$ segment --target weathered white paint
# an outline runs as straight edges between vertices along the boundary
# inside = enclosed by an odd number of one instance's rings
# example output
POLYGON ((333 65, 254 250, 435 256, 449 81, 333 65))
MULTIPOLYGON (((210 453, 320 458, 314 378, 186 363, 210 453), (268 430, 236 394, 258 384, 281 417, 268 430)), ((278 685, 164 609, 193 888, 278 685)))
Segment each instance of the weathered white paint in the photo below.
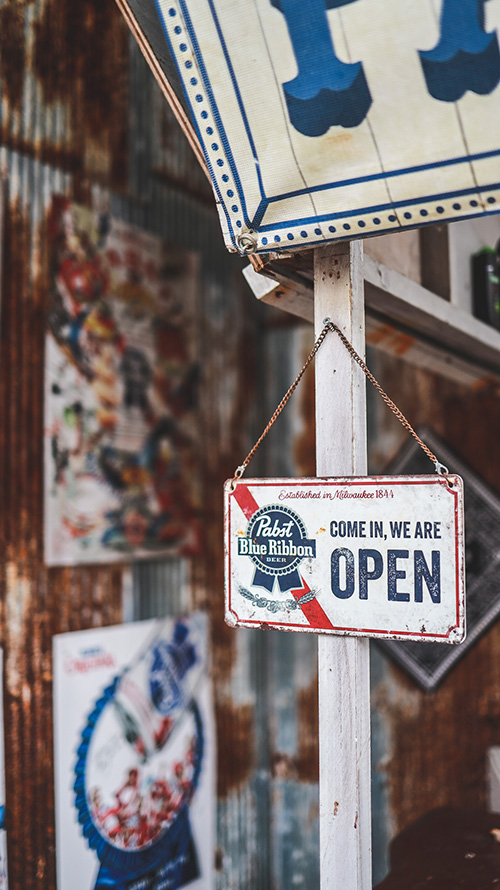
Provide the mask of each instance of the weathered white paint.
POLYGON ((275 280, 265 275, 260 273, 250 264, 242 269, 242 273, 256 298, 264 302, 268 302, 268 298, 272 295, 274 298, 276 289, 279 288, 279 283, 275 280))
MULTIPOLYGON (((369 640, 356 638, 318 636, 320 777, 320 890, 371 890, 371 816, 369 640)), ((316 356, 316 447, 318 475, 361 475, 367 470, 365 378, 338 338, 329 336, 316 356)), ((362 242, 354 242, 347 246, 317 249, 315 253, 315 330, 317 336, 323 327, 323 319, 328 316, 339 326, 359 353, 364 356, 364 316, 362 250, 362 242)))
POLYGON ((286 265, 283 269, 283 275, 273 278, 256 270, 251 264, 243 269, 243 274, 255 297, 261 302, 279 308, 308 322, 313 322, 313 287, 312 282, 306 281, 302 284, 292 278, 288 278, 286 265))
POLYGON ((386 234, 382 236, 376 236, 368 238, 363 242, 365 259, 368 255, 374 260, 416 282, 421 283, 421 276, 420 233, 417 228, 412 230, 386 234))

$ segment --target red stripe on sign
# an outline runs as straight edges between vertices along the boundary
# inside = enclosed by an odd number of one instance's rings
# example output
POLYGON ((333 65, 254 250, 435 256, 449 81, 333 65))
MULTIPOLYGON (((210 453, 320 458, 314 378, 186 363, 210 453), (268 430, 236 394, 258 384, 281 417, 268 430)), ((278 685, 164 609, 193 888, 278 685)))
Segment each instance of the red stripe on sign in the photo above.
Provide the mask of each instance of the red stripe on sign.
MULTIPOLYGON (((315 598, 307 603, 300 604, 300 607, 305 617, 312 626, 319 629, 333 629, 333 626, 321 606, 315 598)), ((301 597, 310 592, 310 589, 305 580, 300 575, 303 585, 301 589, 292 590, 291 593, 295 600, 299 600, 301 597)))
POLYGON ((237 502, 245 516, 248 521, 252 516, 259 508, 259 507, 253 496, 245 485, 241 485, 237 484, 235 488, 234 495, 237 502))
MULTIPOLYGON (((309 602, 300 604, 300 607, 307 620, 312 627, 320 629, 333 629, 333 626, 326 614, 315 598, 309 602)), ((253 496, 246 485, 237 484, 233 495, 245 516, 248 521, 259 508, 259 507, 253 496)), ((296 601, 306 594, 310 592, 310 588, 300 575, 303 586, 302 588, 290 591, 296 601)))

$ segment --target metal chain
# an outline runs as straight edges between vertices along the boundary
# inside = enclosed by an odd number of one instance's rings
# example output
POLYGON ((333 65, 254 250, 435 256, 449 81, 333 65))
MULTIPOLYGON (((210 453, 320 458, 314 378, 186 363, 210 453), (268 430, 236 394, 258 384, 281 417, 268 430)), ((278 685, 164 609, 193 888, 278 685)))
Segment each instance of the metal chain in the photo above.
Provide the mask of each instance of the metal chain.
POLYGON ((257 450, 289 400, 299 383, 304 373, 319 349, 329 331, 337 333, 340 339, 352 357, 360 367, 388 406, 408 432, 413 436, 435 467, 437 474, 448 475, 448 469, 439 462, 437 458, 421 439, 406 418, 378 382, 365 363, 337 325, 327 317, 324 321, 324 326, 305 362, 294 381, 280 402, 261 435, 241 465, 237 467, 233 479, 233 483, 242 476, 257 450))
POLYGON ((425 444, 415 431, 407 419, 384 390, 370 371, 363 359, 361 358, 336 324, 329 319, 324 319, 324 324, 326 328, 336 332, 350 354, 360 367, 388 406, 408 432, 413 436, 428 457, 435 466, 437 474, 448 474, 448 469, 441 464, 434 453, 425 444))
POLYGON ((263 440, 266 436, 292 395, 306 370, 323 342, 329 330, 328 325, 325 325, 300 371, 292 384, 280 402, 261 435, 241 465, 237 467, 233 479, 233 483, 242 476, 263 440))

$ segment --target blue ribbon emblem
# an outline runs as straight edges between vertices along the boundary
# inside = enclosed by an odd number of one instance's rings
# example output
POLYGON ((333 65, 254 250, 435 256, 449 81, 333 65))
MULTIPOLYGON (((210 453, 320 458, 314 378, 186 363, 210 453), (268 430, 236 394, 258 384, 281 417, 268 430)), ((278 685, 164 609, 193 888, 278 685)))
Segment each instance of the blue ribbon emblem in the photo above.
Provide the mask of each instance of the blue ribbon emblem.
POLYGON ((305 526, 300 516, 288 507, 280 505, 269 505, 259 509, 250 519, 245 538, 238 539, 238 555, 248 555, 256 567, 252 586, 261 587, 270 593, 276 581, 281 592, 302 588, 302 582, 297 568, 304 558, 316 558, 316 541, 308 538, 305 526))

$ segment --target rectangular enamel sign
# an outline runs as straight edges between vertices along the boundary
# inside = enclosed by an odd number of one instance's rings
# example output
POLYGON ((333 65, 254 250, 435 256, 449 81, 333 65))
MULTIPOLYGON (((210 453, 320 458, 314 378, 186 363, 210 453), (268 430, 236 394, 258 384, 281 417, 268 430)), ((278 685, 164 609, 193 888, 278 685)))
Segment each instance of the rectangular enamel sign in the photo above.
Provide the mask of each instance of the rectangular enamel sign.
POLYGON ((269 251, 296 250, 334 240, 364 236, 494 212, 500 207, 500 3, 472 0, 254 0, 155 0, 165 35, 183 85, 192 120, 210 172, 227 246, 230 250, 269 251))
POLYGON ((463 506, 463 484, 460 476, 393 476, 296 479, 249 479, 225 484, 226 621, 230 626, 270 627, 282 630, 459 643, 465 638, 465 588, 463 506))

